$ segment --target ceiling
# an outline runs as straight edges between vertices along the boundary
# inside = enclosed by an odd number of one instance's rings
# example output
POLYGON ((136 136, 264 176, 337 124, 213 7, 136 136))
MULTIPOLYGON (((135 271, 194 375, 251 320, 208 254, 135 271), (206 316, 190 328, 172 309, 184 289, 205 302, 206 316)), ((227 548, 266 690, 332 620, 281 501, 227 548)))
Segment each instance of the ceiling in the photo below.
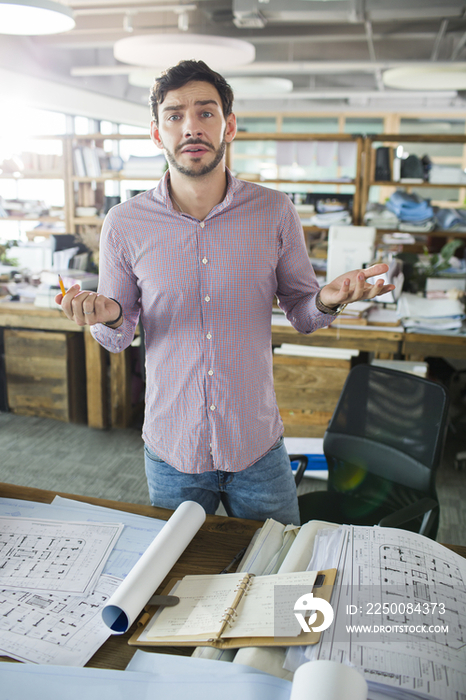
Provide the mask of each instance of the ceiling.
POLYGON ((149 89, 132 86, 128 80, 130 68, 113 57, 113 45, 120 39, 141 34, 188 33, 218 35, 246 40, 255 46, 256 61, 239 69, 221 70, 228 78, 245 75, 287 78, 293 81, 293 91, 285 95, 266 94, 249 97, 237 93, 236 110, 333 111, 342 109, 360 111, 406 111, 422 109, 457 112, 466 109, 466 92, 453 90, 412 92, 385 87, 383 80, 384 70, 399 66, 427 66, 435 69, 455 66, 466 71, 466 0, 195 0, 191 2, 150 0, 131 2, 127 0, 66 0, 75 13, 76 28, 64 34, 32 37, 0 36, 0 65, 43 78, 139 105, 147 104, 149 89))

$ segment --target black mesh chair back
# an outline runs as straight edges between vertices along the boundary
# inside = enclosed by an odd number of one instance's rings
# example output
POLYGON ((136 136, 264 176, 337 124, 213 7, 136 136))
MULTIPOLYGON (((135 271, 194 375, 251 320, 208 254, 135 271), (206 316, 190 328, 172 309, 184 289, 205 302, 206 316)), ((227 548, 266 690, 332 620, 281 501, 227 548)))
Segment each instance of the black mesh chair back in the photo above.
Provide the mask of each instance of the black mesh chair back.
MULTIPOLYGON (((324 451, 329 468, 328 491, 325 504, 327 519, 355 524, 378 524, 404 527, 435 537, 438 525, 438 502, 435 486, 435 474, 441 460, 447 421, 448 399, 446 391, 442 385, 405 372, 361 364, 353 368, 350 372, 324 438, 324 451)), ((302 521, 322 517, 323 513, 315 514, 319 492, 299 497, 302 521)), ((319 511, 325 505, 321 501, 319 511)))

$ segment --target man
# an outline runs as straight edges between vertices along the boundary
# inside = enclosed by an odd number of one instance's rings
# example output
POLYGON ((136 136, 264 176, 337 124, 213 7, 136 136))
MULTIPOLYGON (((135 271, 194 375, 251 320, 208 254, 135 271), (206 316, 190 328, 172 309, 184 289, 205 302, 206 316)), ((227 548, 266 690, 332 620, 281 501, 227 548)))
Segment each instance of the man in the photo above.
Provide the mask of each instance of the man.
POLYGON ((271 342, 271 311, 275 294, 293 327, 305 334, 332 322, 341 304, 372 298, 393 288, 379 280, 372 286, 366 280, 387 270, 385 264, 343 275, 320 290, 305 248, 302 228, 296 210, 285 194, 235 179, 225 167, 225 148, 235 138, 236 122, 232 109, 233 95, 226 81, 202 62, 184 60, 157 80, 151 95, 151 139, 165 154, 170 167, 158 186, 111 209, 105 221, 101 237, 99 293, 81 291, 76 286, 56 298, 67 316, 81 326, 90 325, 95 339, 113 353, 124 350, 131 342, 140 316, 145 331, 146 353, 146 409, 143 431, 146 471, 152 505, 173 509, 186 499, 200 502, 209 513, 214 513, 221 499, 229 515, 261 520, 270 517, 282 522, 299 524, 296 491, 282 436, 283 428, 273 389, 271 342))

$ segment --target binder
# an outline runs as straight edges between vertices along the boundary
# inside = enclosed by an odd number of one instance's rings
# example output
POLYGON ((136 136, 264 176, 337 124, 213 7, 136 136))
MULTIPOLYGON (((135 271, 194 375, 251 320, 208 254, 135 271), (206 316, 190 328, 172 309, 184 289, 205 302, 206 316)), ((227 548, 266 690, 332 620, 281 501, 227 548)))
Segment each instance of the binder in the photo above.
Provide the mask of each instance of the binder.
MULTIPOLYGON (((148 605, 138 624, 138 628, 129 641, 129 645, 166 646, 208 646, 220 649, 251 647, 289 646, 315 644, 320 640, 320 632, 315 631, 305 632, 297 625, 298 632, 277 637, 274 631, 273 602, 275 586, 292 586, 290 596, 297 587, 306 588, 316 598, 322 598, 329 603, 336 575, 336 568, 317 572, 297 572, 256 577, 251 574, 220 574, 208 576, 187 576, 180 580, 172 580, 164 591, 163 595, 174 594, 180 598, 179 606, 160 609, 148 605)), ((296 622, 293 615, 292 599, 285 614, 296 622)), ((323 621, 323 614, 318 610, 315 626, 320 626, 323 621)))

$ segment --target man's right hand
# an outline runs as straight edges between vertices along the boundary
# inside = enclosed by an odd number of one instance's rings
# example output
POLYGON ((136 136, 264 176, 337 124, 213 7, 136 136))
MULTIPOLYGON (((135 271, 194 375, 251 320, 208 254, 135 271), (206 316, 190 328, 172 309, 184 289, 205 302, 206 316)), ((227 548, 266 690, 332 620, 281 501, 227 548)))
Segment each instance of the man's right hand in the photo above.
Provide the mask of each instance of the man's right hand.
MULTIPOLYGON (((55 298, 55 302, 60 305, 66 316, 73 321, 79 326, 83 326, 87 325, 91 326, 97 323, 107 323, 118 318, 120 311, 120 307, 118 303, 113 300, 95 292, 86 290, 80 290, 79 285, 74 285, 68 290, 64 296, 60 292, 55 298)), ((117 328, 124 322, 122 317, 112 328, 117 328)))

